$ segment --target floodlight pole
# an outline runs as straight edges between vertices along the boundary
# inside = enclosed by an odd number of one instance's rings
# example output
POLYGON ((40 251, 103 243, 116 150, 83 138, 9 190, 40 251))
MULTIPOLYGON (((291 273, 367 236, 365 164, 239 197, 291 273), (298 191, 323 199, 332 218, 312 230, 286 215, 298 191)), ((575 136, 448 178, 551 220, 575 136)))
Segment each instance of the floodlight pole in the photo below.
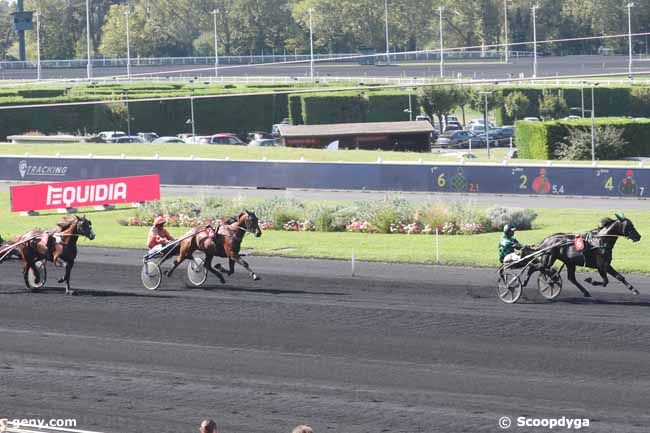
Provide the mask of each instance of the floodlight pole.
POLYGON ((533 30, 533 51, 534 55, 533 68, 533 78, 537 78, 537 44, 536 21, 536 10, 540 7, 537 5, 533 5, 532 8, 533 30))
POLYGON ((215 61, 215 77, 218 77, 219 58, 218 55, 218 46, 217 25, 217 13, 220 12, 216 9, 211 12, 213 14, 214 34, 214 39, 215 61))
POLYGON ((389 43, 388 22, 388 0, 385 0, 385 30, 386 50, 386 61, 388 65, 390 63, 389 56, 390 52, 389 47, 389 43))
POLYGON ((309 14, 309 18, 310 38, 310 78, 312 82, 314 79, 314 63, 313 42, 313 32, 312 13, 313 9, 309 8, 308 10, 309 14))
POLYGON ((596 159, 595 156, 595 100, 594 96, 595 94, 594 90, 597 83, 593 83, 591 87, 591 103, 592 101, 591 115, 592 119, 591 134, 592 160, 592 164, 595 164, 596 159))
POLYGON ((130 80, 131 78, 131 70, 130 47, 130 37, 129 22, 130 12, 127 4, 127 10, 123 13, 125 14, 126 30, 126 34, 127 56, 127 79, 130 80))
POLYGON ((439 13, 439 33, 440 39, 439 43, 440 47, 440 62, 439 66, 440 70, 440 77, 442 78, 444 75, 444 64, 443 41, 443 34, 442 17, 442 13, 444 9, 443 7, 439 7, 438 9, 439 13))
POLYGON ((38 11, 35 13, 36 21, 36 39, 37 55, 37 80, 41 80, 41 59, 40 36, 40 14, 38 11))
POLYGON ((92 78, 92 61, 91 52, 92 48, 91 44, 90 25, 90 0, 86 0, 86 22, 87 44, 87 77, 88 79, 92 78))
POLYGON ((191 115, 192 133, 193 141, 196 145, 196 134, 195 125, 194 106, 194 96, 190 96, 191 106, 191 115))
POLYGON ((507 5, 507 1, 509 0, 504 0, 504 26, 505 48, 505 63, 507 64, 509 61, 509 55, 508 36, 508 20, 507 5))
POLYGON ((632 76, 632 70, 633 60, 632 40, 631 17, 631 8, 635 6, 635 4, 631 2, 626 5, 628 12, 628 41, 629 55, 628 68, 628 72, 630 79, 632 76))

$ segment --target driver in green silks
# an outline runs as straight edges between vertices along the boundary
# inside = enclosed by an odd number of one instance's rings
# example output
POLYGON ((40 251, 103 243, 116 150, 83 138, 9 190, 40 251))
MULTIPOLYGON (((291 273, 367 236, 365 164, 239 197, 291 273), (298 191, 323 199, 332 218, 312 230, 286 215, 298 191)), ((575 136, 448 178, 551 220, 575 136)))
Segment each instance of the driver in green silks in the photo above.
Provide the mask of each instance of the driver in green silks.
POLYGON ((515 262, 521 259, 520 255, 514 252, 518 250, 522 249, 522 246, 517 240, 514 236, 515 227, 509 225, 505 225, 503 229, 503 235, 499 243, 499 259, 501 263, 510 263, 515 262))

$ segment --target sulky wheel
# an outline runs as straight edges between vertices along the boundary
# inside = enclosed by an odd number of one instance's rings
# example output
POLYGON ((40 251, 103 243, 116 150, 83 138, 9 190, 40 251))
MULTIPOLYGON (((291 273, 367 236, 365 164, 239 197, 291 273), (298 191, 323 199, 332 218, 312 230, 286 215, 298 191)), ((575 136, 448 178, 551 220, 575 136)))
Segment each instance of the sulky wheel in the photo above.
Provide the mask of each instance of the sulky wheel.
POLYGON ((550 268, 552 269, 544 269, 540 271, 537 281, 538 290, 543 297, 549 300, 554 300, 560 295, 563 281, 560 272, 556 269, 550 268))
POLYGON ((497 295, 502 301, 509 304, 516 303, 520 298, 522 294, 522 283, 517 274, 509 271, 501 271, 499 274, 499 278, 497 286, 497 295))
POLYGON ((25 283, 28 290, 34 290, 42 288, 45 284, 47 279, 47 273, 45 265, 43 261, 38 261, 35 265, 38 275, 38 283, 37 280, 37 276, 30 267, 27 274, 25 277, 25 283))
POLYGON ((204 264, 203 260, 199 258, 195 258, 189 261, 187 268, 187 273, 188 279, 191 284, 196 287, 200 286, 206 282, 207 278, 207 269, 204 264))
POLYGON ((162 279, 162 273, 160 267, 156 263, 152 262, 144 262, 141 272, 141 279, 143 284, 146 289, 150 290, 154 290, 158 289, 161 283, 162 279))

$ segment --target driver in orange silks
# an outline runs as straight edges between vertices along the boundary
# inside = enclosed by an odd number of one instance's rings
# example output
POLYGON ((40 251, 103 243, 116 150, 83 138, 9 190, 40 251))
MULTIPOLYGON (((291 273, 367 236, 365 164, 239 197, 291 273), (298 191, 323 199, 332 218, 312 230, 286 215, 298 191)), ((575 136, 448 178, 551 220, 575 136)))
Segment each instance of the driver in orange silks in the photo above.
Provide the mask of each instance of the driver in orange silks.
POLYGON ((163 226, 166 222, 165 217, 159 216, 155 218, 154 223, 149 233, 148 238, 147 246, 151 253, 157 252, 163 249, 166 245, 175 240, 163 226))

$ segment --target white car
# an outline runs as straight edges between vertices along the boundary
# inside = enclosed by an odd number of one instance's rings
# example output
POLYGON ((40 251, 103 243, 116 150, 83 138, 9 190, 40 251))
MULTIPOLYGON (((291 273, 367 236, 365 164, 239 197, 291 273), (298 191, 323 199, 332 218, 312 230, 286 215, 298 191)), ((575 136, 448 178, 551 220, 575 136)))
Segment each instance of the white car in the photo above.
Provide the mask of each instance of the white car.
POLYGON ((528 121, 534 121, 538 122, 541 120, 537 117, 526 117, 523 119, 521 120, 528 121))
POLYGON ((98 136, 102 139, 106 141, 110 141, 115 138, 124 136, 128 135, 125 132, 121 131, 103 131, 98 133, 98 136))

